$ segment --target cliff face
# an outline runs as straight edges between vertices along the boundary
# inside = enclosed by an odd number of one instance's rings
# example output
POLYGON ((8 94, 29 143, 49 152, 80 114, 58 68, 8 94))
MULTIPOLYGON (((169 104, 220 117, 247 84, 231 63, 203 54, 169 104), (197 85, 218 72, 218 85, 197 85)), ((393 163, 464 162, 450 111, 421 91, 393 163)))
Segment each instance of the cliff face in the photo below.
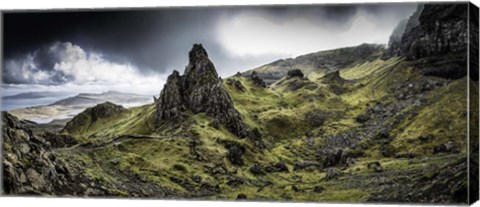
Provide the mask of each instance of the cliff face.
POLYGON ((465 76, 467 72, 467 46, 468 40, 467 19, 467 4, 437 4, 433 5, 427 4, 424 7, 419 17, 417 26, 409 26, 409 24, 415 24, 416 14, 411 16, 400 42, 391 45, 387 53, 396 56, 402 56, 411 61, 417 61, 416 64, 422 74, 426 75, 430 75, 453 79, 457 79, 465 76))
POLYGON ((468 39, 467 28, 467 4, 458 4, 456 5, 426 5, 419 19, 420 23, 418 27, 413 28, 402 37, 402 47, 401 54, 405 55, 408 59, 418 59, 424 57, 458 52, 461 53, 465 53, 468 39))
POLYGON ((175 122, 182 119, 185 112, 190 111, 194 113, 205 113, 213 117, 215 122, 222 124, 231 132, 240 137, 245 137, 247 134, 247 130, 239 113, 235 108, 233 103, 229 95, 225 90, 212 62, 209 59, 207 53, 201 44, 195 44, 189 54, 189 62, 182 77, 176 70, 168 78, 167 82, 164 87, 156 104, 156 121, 157 125, 175 122))
POLYGON ((408 18, 401 21, 396 27, 390 36, 388 45, 388 49, 385 53, 383 57, 387 57, 389 58, 395 55, 399 55, 401 53, 402 45, 402 38, 404 34, 408 32, 413 28, 419 25, 420 24, 419 20, 420 16, 421 15, 424 8, 424 4, 420 4, 417 8, 417 10, 408 18))

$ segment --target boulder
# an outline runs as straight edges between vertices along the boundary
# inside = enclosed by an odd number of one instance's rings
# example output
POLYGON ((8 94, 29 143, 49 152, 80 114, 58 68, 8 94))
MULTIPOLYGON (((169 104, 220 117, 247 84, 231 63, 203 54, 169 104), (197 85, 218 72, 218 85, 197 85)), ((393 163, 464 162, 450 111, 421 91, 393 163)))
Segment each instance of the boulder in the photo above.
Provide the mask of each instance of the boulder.
POLYGON ((192 175, 191 178, 191 180, 197 183, 200 183, 202 181, 202 177, 201 177, 197 175, 192 175))
POLYGON ((255 175, 264 175, 265 173, 261 165, 259 164, 255 164, 257 163, 253 164, 250 168, 250 172, 255 175))
POLYGON ((242 193, 240 193, 239 195, 238 193, 236 200, 246 200, 247 199, 247 195, 246 195, 242 193))
POLYGON ((244 146, 237 144, 235 144, 228 147, 227 157, 230 162, 235 165, 243 165, 244 163, 242 157, 242 156, 245 151, 245 147, 242 147, 244 146))
POLYGON ((316 186, 315 186, 313 190, 313 192, 318 193, 320 193, 324 191, 326 189, 322 186, 318 186, 320 185, 316 186))
POLYGON ((289 170, 286 164, 283 161, 276 163, 274 166, 276 172, 289 172, 289 170))
POLYGON ((292 185, 291 188, 294 192, 300 192, 301 191, 296 185, 292 185))
POLYGON ((364 123, 368 121, 370 118, 371 117, 366 114, 361 114, 359 115, 355 118, 356 121, 360 123, 364 123))

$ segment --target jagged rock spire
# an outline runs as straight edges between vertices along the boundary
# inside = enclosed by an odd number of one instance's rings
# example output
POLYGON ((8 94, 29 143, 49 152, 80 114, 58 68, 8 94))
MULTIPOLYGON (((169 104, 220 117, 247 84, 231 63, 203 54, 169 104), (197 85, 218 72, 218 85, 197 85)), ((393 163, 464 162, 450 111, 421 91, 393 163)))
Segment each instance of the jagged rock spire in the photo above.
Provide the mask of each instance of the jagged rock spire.
POLYGON ((238 111, 234 108, 234 104, 229 95, 224 88, 213 64, 209 59, 206 51, 201 44, 194 44, 192 49, 189 53, 189 62, 182 77, 176 70, 169 76, 165 85, 156 104, 156 121, 157 125, 175 123, 183 118, 185 112, 190 111, 194 113, 206 113, 223 125, 231 132, 240 137, 244 137, 248 134, 245 125, 238 111))

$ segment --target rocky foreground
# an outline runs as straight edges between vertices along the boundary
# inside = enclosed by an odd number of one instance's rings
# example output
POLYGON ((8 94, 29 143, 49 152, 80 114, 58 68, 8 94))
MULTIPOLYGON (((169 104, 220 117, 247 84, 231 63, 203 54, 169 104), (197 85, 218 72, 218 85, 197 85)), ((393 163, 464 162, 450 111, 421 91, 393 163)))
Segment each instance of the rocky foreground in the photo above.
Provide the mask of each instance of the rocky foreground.
MULTIPOLYGON (((405 26, 400 36, 392 34, 391 47, 385 49, 377 45, 364 44, 360 46, 310 54, 295 59, 281 60, 222 80, 201 44, 195 44, 189 54, 189 62, 183 74, 173 71, 155 103, 129 109, 107 102, 87 109, 68 122, 63 129, 55 133, 30 130, 32 125, 7 113, 2 114, 4 182, 4 194, 15 195, 92 196, 242 200, 366 202, 462 203, 468 203, 467 126, 467 83, 478 87, 478 79, 467 77, 467 41, 463 36, 466 32, 466 14, 457 10, 468 9, 466 4, 424 5, 404 25, 414 21, 415 25, 405 26)), ((470 98, 477 99, 479 90, 471 90, 470 98)), ((478 116, 478 109, 470 112, 473 118, 478 116)), ((478 165, 478 160, 470 159, 470 165, 478 165)), ((478 146, 469 153, 478 155, 478 146)))

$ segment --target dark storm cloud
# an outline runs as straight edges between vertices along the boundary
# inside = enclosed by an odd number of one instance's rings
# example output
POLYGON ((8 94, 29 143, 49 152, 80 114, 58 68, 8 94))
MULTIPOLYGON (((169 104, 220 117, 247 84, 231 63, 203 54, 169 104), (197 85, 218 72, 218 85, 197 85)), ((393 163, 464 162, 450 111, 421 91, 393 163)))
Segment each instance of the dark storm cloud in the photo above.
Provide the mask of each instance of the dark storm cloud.
POLYGON ((55 41, 68 42, 79 45, 85 49, 98 51, 113 60, 123 62, 129 62, 143 68, 162 71, 165 63, 177 58, 171 56, 177 53, 184 44, 191 44, 192 40, 205 41, 209 34, 208 25, 212 15, 208 12, 192 10, 174 10, 163 10, 153 11, 149 10, 133 11, 74 12, 68 13, 39 13, 5 14, 5 51, 6 59, 32 51, 39 47, 50 44, 55 41))
MULTIPOLYGON (((237 70, 244 70, 254 66, 272 61, 281 56, 265 54, 247 57, 239 57, 234 55, 217 38, 217 29, 219 20, 231 18, 243 13, 261 13, 266 16, 276 24, 281 24, 293 18, 302 18, 312 22, 319 21, 337 28, 349 28, 359 11, 366 11, 374 18, 393 18, 383 23, 390 24, 407 16, 411 10, 412 4, 393 5, 388 4, 370 5, 310 5, 288 6, 236 7, 169 8, 153 9, 109 11, 72 11, 5 13, 4 18, 4 54, 6 60, 15 60, 33 53, 33 61, 36 70, 52 71, 53 66, 58 62, 57 56, 48 52, 48 47, 56 42, 69 42, 80 47, 86 51, 93 51, 114 62, 135 65, 143 74, 160 73, 167 73, 174 69, 182 70, 187 62, 187 53, 193 43, 202 43, 207 49, 210 56, 218 68, 227 71, 220 74, 231 74, 237 70)), ((51 76, 57 78, 51 82, 61 83, 71 79, 61 74, 51 76)), ((18 79, 4 75, 3 79, 5 83, 18 83, 18 79)))

